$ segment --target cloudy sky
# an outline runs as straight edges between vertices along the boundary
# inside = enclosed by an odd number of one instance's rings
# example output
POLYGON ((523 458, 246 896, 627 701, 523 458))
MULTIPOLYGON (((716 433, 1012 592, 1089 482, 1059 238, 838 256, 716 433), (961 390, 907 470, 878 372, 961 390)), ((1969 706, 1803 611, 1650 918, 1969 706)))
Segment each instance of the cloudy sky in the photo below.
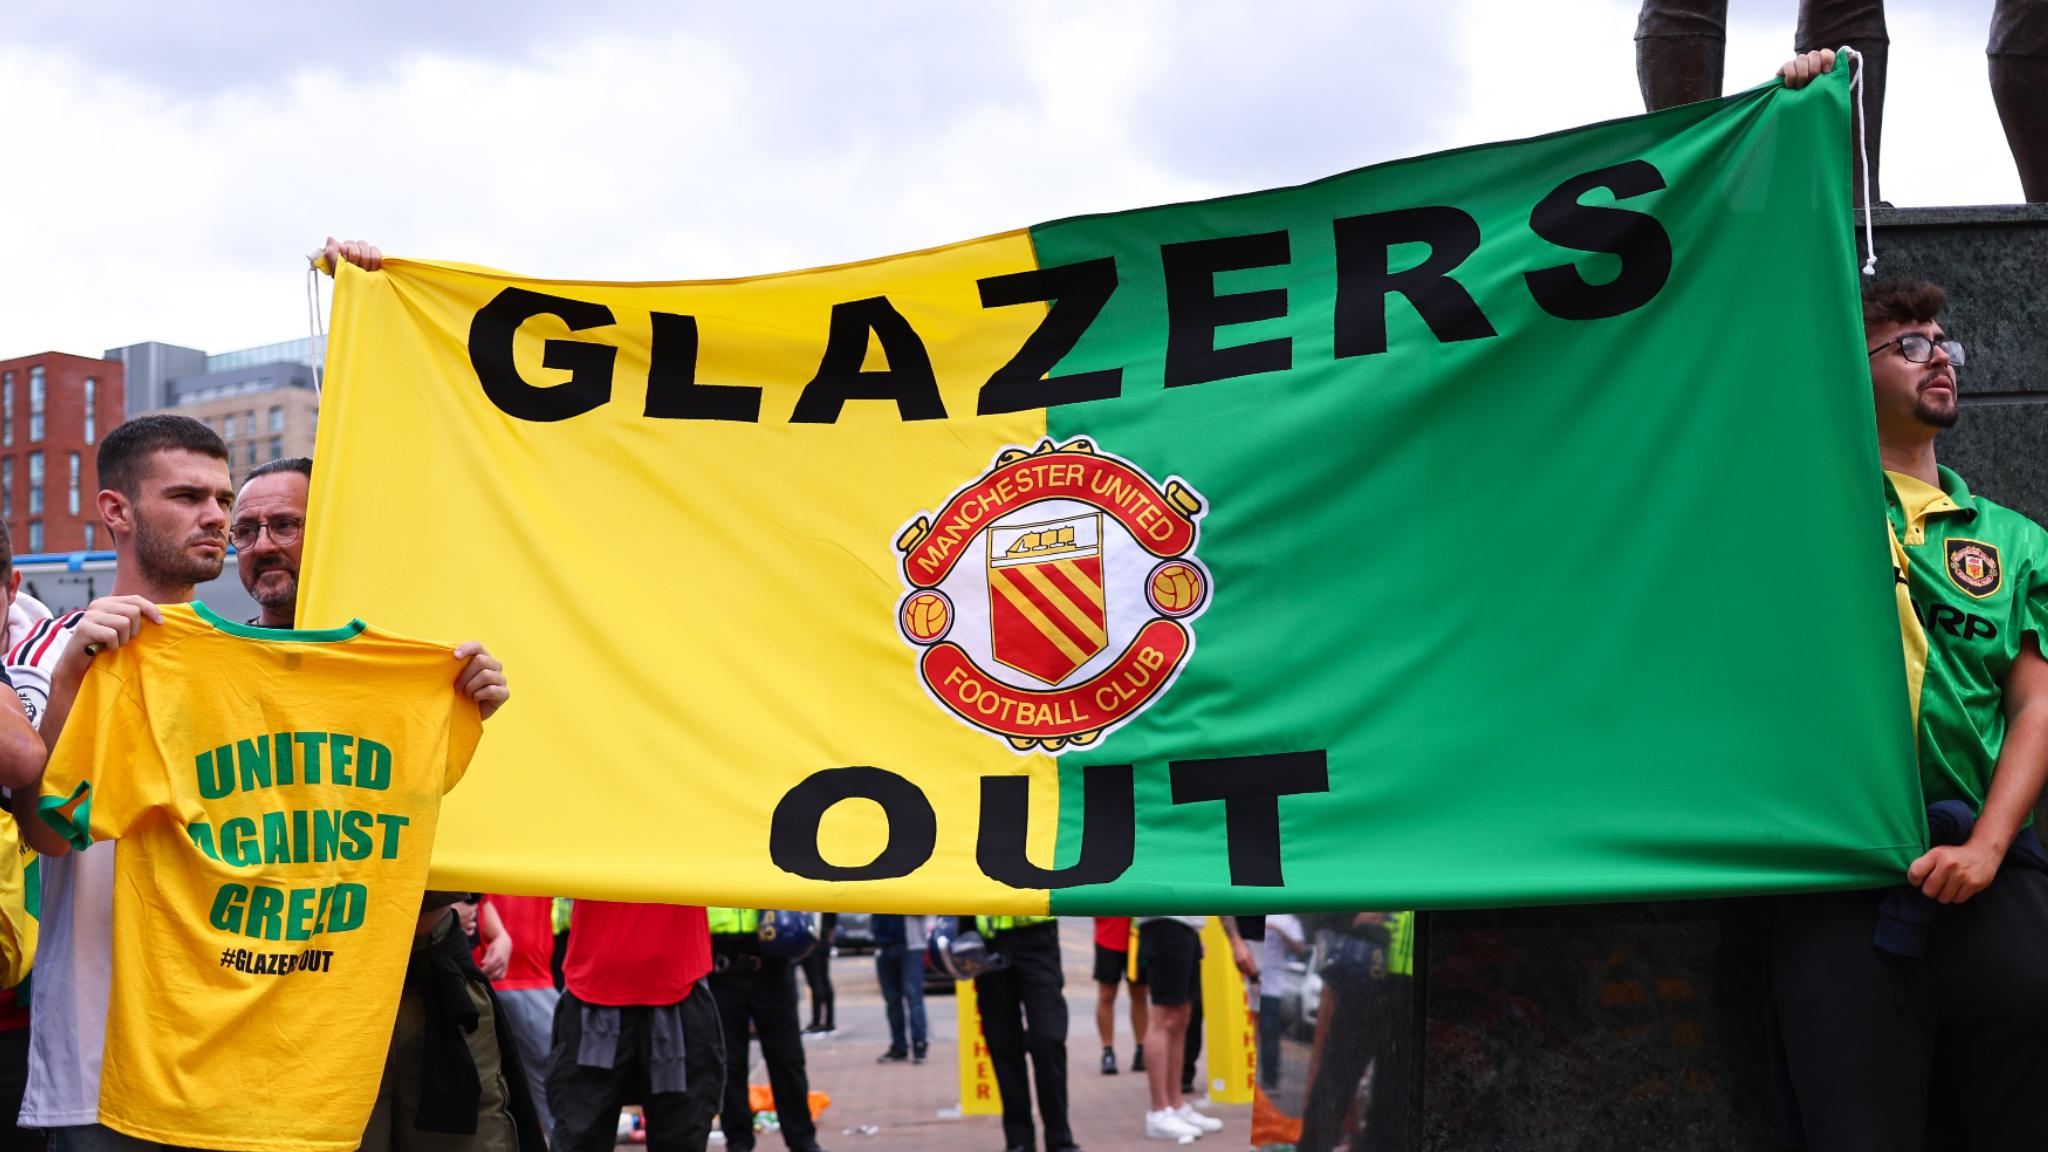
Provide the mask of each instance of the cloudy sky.
MULTIPOLYGON (((554 278, 665 279, 746 275, 887 254, 1072 215, 1291 183, 1404 155, 1555 130, 1638 111, 1632 39, 1637 0, 1435 0, 1020 2, 877 0, 712 5, 630 0, 366 0, 321 6, 194 0, 16 0, 0 17, 0 358, 53 349, 85 353, 152 338, 219 351, 305 335, 304 254, 328 233, 371 238, 392 253, 463 260, 554 278)), ((1990 0, 1892 0, 1885 195, 1900 205, 2012 202, 2021 196, 1988 93, 1983 52, 1990 0)), ((1727 83, 1731 90, 1763 81, 1789 53, 1796 0, 1733 0, 1727 83)))

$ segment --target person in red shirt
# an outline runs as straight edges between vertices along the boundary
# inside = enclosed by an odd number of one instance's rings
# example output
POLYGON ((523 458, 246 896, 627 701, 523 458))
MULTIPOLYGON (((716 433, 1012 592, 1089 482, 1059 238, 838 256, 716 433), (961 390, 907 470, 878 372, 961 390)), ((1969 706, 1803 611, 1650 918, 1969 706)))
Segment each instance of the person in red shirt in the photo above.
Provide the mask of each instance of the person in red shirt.
POLYGON ((559 997, 551 972, 553 938, 551 897, 486 895, 479 916, 481 941, 475 957, 490 978, 521 1059, 542 1128, 553 1133, 553 1119, 546 1103, 546 1077, 552 1042, 553 1020, 559 997), (504 971, 494 972, 495 951, 504 951, 504 971))
POLYGON ((546 1093, 553 1118, 553 1152, 612 1152, 621 1107, 630 1097, 642 1103, 650 1152, 704 1152, 723 1095, 726 1067, 718 1011, 704 979, 712 969, 711 945, 703 907, 614 903, 579 899, 574 906, 564 967, 565 986, 556 1007, 546 1093))
POLYGON ((1127 981, 1131 986, 1128 1011, 1133 1033, 1137 1040, 1130 1069, 1137 1073, 1145 1070, 1143 1040, 1148 1025, 1149 1009, 1145 972, 1141 966, 1134 974, 1129 964, 1131 917, 1095 917, 1094 922, 1094 978, 1097 984, 1096 1022, 1102 1046, 1100 1066, 1103 1075, 1114 1075, 1119 1071, 1114 1049, 1115 1019, 1114 1008, 1119 985, 1127 981))

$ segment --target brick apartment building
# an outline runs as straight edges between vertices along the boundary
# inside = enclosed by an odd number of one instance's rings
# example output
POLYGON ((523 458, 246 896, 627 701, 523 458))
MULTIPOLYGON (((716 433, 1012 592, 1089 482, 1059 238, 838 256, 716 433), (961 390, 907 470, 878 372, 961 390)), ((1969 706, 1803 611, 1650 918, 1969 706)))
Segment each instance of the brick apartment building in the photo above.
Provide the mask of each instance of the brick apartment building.
POLYGON ((99 488, 95 459, 99 439, 123 420, 125 408, 125 369, 120 362, 51 352, 0 361, 0 520, 5 520, 16 555, 101 550, 111 545, 98 521, 94 501, 99 488))

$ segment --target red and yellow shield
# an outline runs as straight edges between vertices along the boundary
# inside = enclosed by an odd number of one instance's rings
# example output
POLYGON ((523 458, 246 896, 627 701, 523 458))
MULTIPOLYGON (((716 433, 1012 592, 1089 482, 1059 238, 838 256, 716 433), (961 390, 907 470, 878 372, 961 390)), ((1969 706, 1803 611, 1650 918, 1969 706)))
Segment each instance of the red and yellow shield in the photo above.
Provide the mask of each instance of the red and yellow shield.
POLYGON ((1060 447, 1045 438, 1035 447, 1011 445, 999 452, 989 470, 954 492, 937 511, 915 515, 894 537, 908 591, 898 604, 896 630, 917 650, 917 674, 931 696, 960 720, 1002 739, 1019 754, 1091 745, 1140 712, 1169 688, 1195 648, 1192 624, 1212 597, 1209 572, 1193 554, 1205 502, 1182 478, 1170 476, 1160 484, 1131 462, 1099 450, 1091 439, 1077 438, 1060 447))
POLYGON ((1107 629, 1099 512, 1042 523, 997 529, 988 533, 988 572, 992 655, 997 661, 1047 684, 1059 684, 1105 648, 1107 629))

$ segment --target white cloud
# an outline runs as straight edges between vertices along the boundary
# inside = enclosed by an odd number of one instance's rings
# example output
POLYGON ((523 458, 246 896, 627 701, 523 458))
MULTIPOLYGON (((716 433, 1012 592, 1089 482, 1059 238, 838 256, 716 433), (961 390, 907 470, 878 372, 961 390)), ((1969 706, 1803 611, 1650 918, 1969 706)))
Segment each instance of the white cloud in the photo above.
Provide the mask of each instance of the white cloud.
MULTIPOLYGON (((85 353, 149 338, 219 350, 289 338, 305 330, 302 255, 328 229, 374 239, 389 251, 487 263, 540 275, 630 279, 738 275, 874 256, 1062 217, 1292 182, 1401 155, 1564 128, 1637 110, 1632 39, 1636 0, 1478 0, 1430 7, 1383 0, 1260 8, 1211 0, 1092 5, 1044 0, 996 8, 911 2, 720 9, 682 15, 625 0, 580 7, 573 21, 548 5, 446 6, 430 21, 382 0, 335 27, 294 24, 287 5, 244 19, 179 17, 208 7, 146 5, 139 25, 111 0, 76 19, 18 22, 0 45, 0 132, 11 157, 0 186, 0 357, 54 348, 85 353)), ((2019 196, 1983 78, 1982 33, 1990 1, 1894 3, 1886 194, 1899 203, 1989 202, 2019 196)), ((1731 88, 1767 77, 1789 49, 1793 3, 1738 0, 1728 53, 1731 88)))

